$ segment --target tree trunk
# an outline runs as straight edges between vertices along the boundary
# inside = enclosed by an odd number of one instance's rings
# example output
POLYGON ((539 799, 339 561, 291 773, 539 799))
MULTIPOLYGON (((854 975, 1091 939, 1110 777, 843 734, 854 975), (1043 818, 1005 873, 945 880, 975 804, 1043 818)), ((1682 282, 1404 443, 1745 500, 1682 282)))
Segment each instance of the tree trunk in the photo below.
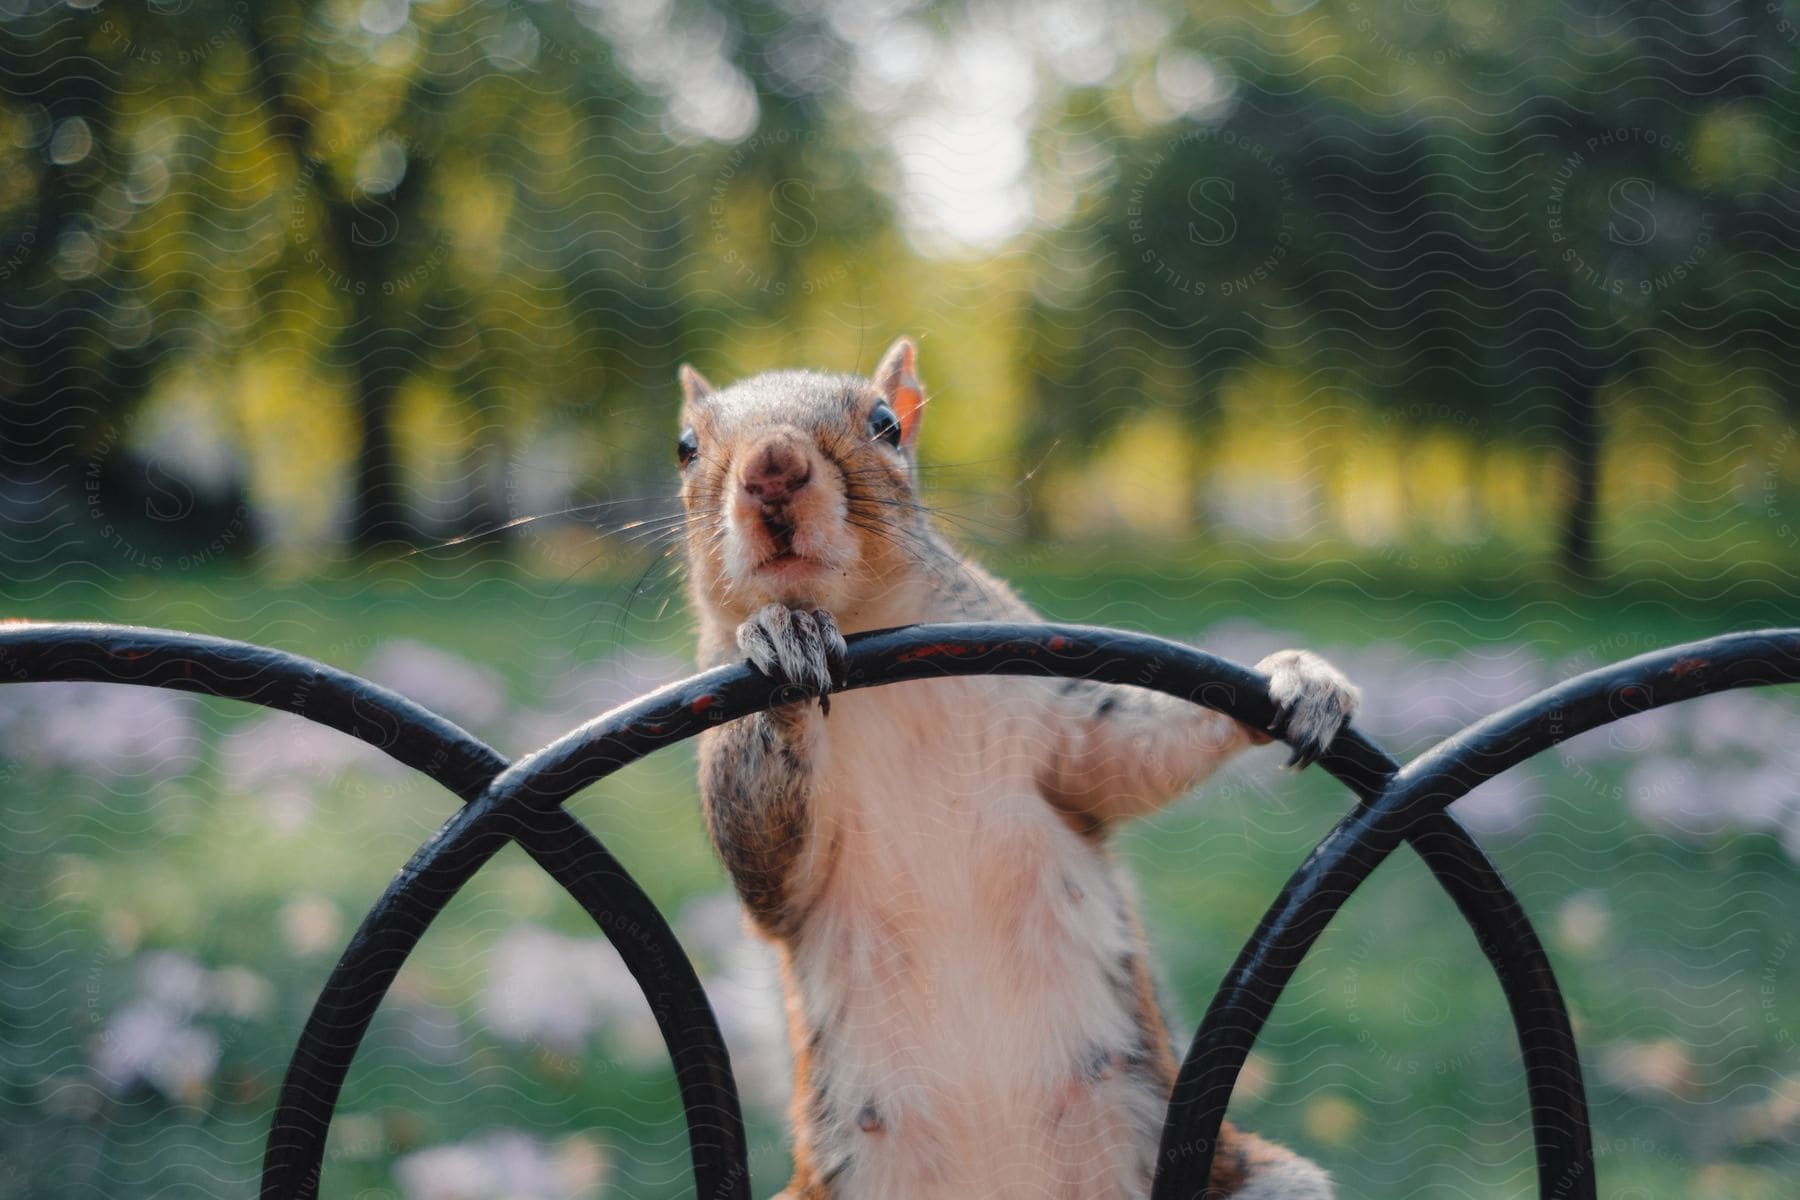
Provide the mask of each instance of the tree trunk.
POLYGON ((399 187, 380 200, 360 207, 356 199, 322 194, 328 213, 325 226, 331 238, 333 259, 344 266, 350 318, 339 341, 340 356, 352 376, 359 418, 359 436, 350 535, 354 548, 365 551, 396 542, 412 544, 420 534, 402 485, 394 411, 412 365, 418 361, 415 315, 402 303, 383 302, 405 264, 408 244, 404 234, 416 221, 426 167, 414 161, 399 187))
POLYGON ((1604 440, 1598 402, 1599 384, 1593 376, 1581 372, 1566 380, 1562 388, 1560 429, 1563 442, 1565 485, 1558 560, 1565 571, 1577 580, 1593 580, 1598 573, 1597 547, 1601 458, 1604 440))
POLYGON ((358 417, 358 448, 350 536, 356 550, 371 550, 386 543, 414 541, 416 530, 402 491, 397 442, 393 426, 393 411, 404 373, 393 368, 395 355, 377 321, 365 317, 354 322, 350 328, 363 334, 346 339, 349 364, 355 376, 358 417))
POLYGON ((358 412, 358 442, 350 535, 354 547, 365 551, 391 542, 412 542, 418 534, 403 492, 393 417, 397 398, 413 364, 418 361, 417 316, 404 301, 383 303, 406 249, 408 221, 415 221, 427 165, 413 154, 397 188, 383 198, 367 201, 363 212, 353 188, 336 180, 328 162, 311 154, 313 115, 304 105, 291 72, 292 52, 282 53, 259 17, 252 17, 249 46, 274 135, 287 144, 325 210, 326 261, 336 285, 345 292, 346 321, 336 345, 351 379, 358 412))

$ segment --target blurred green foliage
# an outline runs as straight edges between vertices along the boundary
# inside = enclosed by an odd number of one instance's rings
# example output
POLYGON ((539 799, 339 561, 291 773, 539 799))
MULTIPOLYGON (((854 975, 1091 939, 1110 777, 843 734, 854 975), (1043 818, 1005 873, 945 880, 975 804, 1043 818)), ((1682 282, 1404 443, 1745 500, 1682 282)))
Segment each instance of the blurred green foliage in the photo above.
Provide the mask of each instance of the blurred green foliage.
POLYGON ((1496 538, 1529 559, 1619 575, 1637 560, 1634 521, 1697 532, 1686 551, 1793 568, 1800 486, 1791 382, 1797 311, 1795 33, 1778 8, 1439 1, 1061 5, 812 3, 177 0, 14 0, 0 15, 0 425, 6 542, 23 562, 171 572, 261 547, 271 562, 304 569, 341 548, 441 541, 574 506, 589 528, 614 529, 662 504, 673 369, 689 357, 722 379, 778 364, 864 369, 894 331, 922 333, 935 402, 925 454, 965 470, 998 539, 1208 529, 1339 539, 1363 553, 1466 552, 1496 538), (1117 502, 1120 474, 1143 495, 1117 502))

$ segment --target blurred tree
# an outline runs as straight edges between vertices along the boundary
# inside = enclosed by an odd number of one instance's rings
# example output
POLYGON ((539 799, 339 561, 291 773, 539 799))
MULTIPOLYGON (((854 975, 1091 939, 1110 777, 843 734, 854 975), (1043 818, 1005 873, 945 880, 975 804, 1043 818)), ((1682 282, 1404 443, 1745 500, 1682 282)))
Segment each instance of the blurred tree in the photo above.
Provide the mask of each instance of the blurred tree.
MULTIPOLYGON (((781 328, 848 275, 847 260, 892 222, 865 170, 868 138, 843 118, 847 52, 823 16, 795 17, 776 5, 561 6, 207 1, 170 7, 107 3, 101 8, 32 3, 0 13, 6 143, 0 163, 1 432, 11 530, 23 515, 78 512, 83 464, 158 383, 192 369, 214 380, 235 361, 286 346, 349 398, 356 452, 347 483, 349 537, 360 548, 419 538, 430 506, 409 472, 403 425, 418 405, 459 407, 432 427, 466 431, 442 480, 460 495, 442 533, 495 525, 510 507, 509 449, 534 424, 555 437, 604 425, 607 472, 629 491, 663 458, 667 422, 638 415, 669 402, 676 363, 760 327, 781 328)), ((20 537, 41 547, 68 543, 66 533, 20 537)))
POLYGON ((1568 466, 1560 544, 1563 563, 1579 576, 1594 572, 1603 388, 1642 369, 1660 344, 1677 343, 1690 353, 1759 355, 1769 366, 1789 363, 1800 312, 1792 279, 1793 201, 1800 176, 1779 82, 1790 79, 1795 51, 1763 9, 1740 21, 1650 4, 1377 6, 1340 0, 1292 20, 1207 13, 1156 60, 1109 90, 1070 93, 1039 136, 1047 168, 1073 144, 1117 155, 1112 185, 1088 195, 1074 222, 1043 235, 1051 282, 1030 314, 1032 372, 1049 413, 1040 436, 1090 439, 1147 395, 1167 398, 1168 366, 1204 397, 1253 355, 1299 362, 1419 421, 1474 412, 1486 427, 1553 436, 1568 466))
POLYGON ((257 5, 246 28, 246 42, 272 135, 294 156, 295 173, 322 209, 320 246, 308 249, 301 257, 322 268, 345 308, 338 355, 352 376, 358 420, 350 534, 353 545, 366 549, 391 541, 413 541, 417 534, 401 481, 394 413, 407 374, 423 356, 425 308, 395 301, 408 274, 426 269, 423 261, 435 251, 424 210, 445 95, 429 51, 418 54, 422 67, 404 81, 396 126, 367 128, 350 179, 341 178, 330 147, 320 145, 318 112, 301 87, 301 47, 324 40, 307 38, 305 9, 277 13, 272 5, 257 5), (299 25, 294 35, 277 37, 278 24, 299 25))
MULTIPOLYGON (((740 142, 718 146, 710 153, 694 195, 692 300, 696 323, 705 326, 709 351, 731 353, 734 343, 768 342, 765 353, 786 361, 806 352, 800 333, 842 303, 843 297, 879 287, 895 221, 893 205, 880 183, 888 165, 877 133, 848 99, 855 67, 851 50, 834 26, 830 4, 805 8, 775 0, 707 6, 725 30, 730 59, 749 85, 758 117, 754 130, 740 142)), ((767 366, 752 352, 744 368, 767 366)))
MULTIPOLYGON (((403 478, 396 414, 410 380, 443 376, 463 399, 482 408, 480 441, 502 445, 529 409, 557 406, 595 417, 603 394, 613 407, 626 408, 652 368, 671 378, 681 318, 671 253, 676 207, 659 195, 660 180, 679 172, 686 153, 654 127, 659 107, 637 82, 617 69, 605 37, 558 15, 510 8, 459 6, 414 11, 404 28, 378 30, 362 61, 345 62, 327 9, 261 7, 246 30, 272 134, 288 150, 307 198, 286 269, 319 271, 342 309, 336 356, 352 379, 359 425, 350 537, 361 548, 418 537, 417 507, 403 478), (401 34, 410 44, 383 49, 401 34)), ((462 473, 467 499, 453 531, 497 524, 505 507, 492 463, 470 462, 462 473)))
POLYGON ((190 272, 160 269, 166 260, 135 236, 142 213, 168 190, 162 167, 140 151, 150 99, 197 89, 207 59, 190 48, 207 45, 208 30, 225 15, 225 3, 198 3, 151 36, 146 5, 119 5, 102 14, 35 2, 0 13, 0 126, 0 428, 0 530, 17 571, 40 567, 66 548, 110 544, 127 565, 150 566, 161 546, 133 536, 146 516, 174 528, 195 513, 196 496, 152 464, 123 465, 125 420, 153 382, 158 362, 208 336, 190 272), (130 489, 141 511, 110 503, 121 488, 130 489))
POLYGON ((1792 369, 1794 336, 1800 332, 1800 292, 1780 263, 1791 261, 1800 232, 1792 220, 1800 179, 1786 92, 1797 60, 1773 5, 1677 6, 1636 2, 1551 8, 1530 17, 1481 85, 1494 96, 1483 115, 1497 177, 1526 183, 1515 202, 1494 207, 1480 239, 1491 261, 1512 260, 1520 284, 1505 294, 1504 320, 1486 340, 1497 348, 1517 348, 1523 378, 1559 403, 1568 485, 1561 550, 1566 566, 1585 576, 1595 568, 1603 390, 1655 367, 1659 352, 1762 368, 1778 377, 1792 369))

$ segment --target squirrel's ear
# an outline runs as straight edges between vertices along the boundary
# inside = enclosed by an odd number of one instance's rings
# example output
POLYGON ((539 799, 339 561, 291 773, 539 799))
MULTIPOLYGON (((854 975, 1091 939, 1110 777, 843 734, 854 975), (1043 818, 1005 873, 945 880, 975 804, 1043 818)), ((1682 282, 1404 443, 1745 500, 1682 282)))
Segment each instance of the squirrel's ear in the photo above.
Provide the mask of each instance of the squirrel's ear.
POLYGON ((678 374, 685 402, 692 405, 715 394, 715 389, 700 373, 691 366, 684 363, 679 367, 678 374))
POLYGON ((903 336, 896 340, 884 355, 874 374, 874 381, 894 411, 901 425, 903 445, 912 446, 921 423, 924 398, 922 387, 916 371, 916 349, 911 339, 903 336))

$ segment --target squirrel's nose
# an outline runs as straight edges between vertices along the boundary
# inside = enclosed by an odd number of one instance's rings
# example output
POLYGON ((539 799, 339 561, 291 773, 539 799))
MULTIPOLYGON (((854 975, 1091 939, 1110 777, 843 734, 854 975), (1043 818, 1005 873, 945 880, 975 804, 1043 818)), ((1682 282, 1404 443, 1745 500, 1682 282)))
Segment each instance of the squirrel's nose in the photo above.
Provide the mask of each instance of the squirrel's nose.
POLYGON ((778 438, 764 443, 748 455, 739 473, 744 492, 767 506, 784 501, 805 487, 811 477, 811 461, 803 450, 790 439, 778 438))

